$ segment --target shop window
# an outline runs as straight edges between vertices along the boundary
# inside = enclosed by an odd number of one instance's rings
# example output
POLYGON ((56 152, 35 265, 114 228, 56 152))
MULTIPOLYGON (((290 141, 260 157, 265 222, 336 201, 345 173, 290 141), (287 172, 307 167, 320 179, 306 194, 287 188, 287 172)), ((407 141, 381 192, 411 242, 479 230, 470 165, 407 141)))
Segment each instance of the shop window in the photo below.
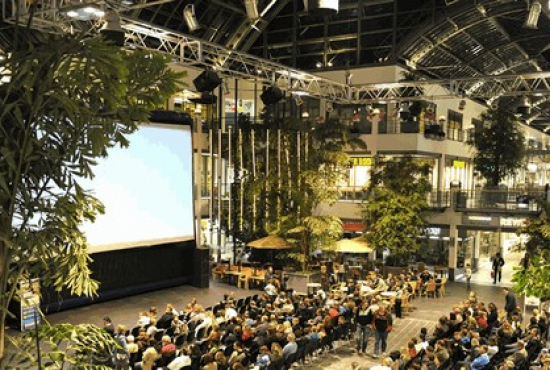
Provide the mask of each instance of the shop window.
POLYGON ((464 141, 463 128, 463 114, 452 110, 448 110, 447 125, 447 139, 455 141, 464 141))

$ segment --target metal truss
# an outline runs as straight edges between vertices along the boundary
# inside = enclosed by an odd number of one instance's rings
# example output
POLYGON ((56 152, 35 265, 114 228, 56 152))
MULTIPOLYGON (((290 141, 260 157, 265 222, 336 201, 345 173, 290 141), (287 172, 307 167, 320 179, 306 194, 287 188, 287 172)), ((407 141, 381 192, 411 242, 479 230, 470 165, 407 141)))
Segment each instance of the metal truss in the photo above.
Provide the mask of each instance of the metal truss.
POLYGON ((230 50, 222 46, 175 32, 137 20, 127 18, 123 18, 124 22, 122 26, 126 32, 126 45, 130 48, 151 49, 174 56, 174 61, 182 65, 213 69, 224 75, 245 79, 253 79, 257 81, 276 85, 285 90, 298 94, 307 94, 314 97, 341 103, 349 103, 352 96, 350 86, 327 79, 280 64, 245 53, 234 50, 230 50))
MULTIPOLYGON (((297 94, 304 93, 314 97, 344 104, 360 104, 373 102, 465 97, 485 99, 491 101, 501 96, 517 96, 521 95, 550 96, 550 72, 539 72, 531 74, 488 76, 446 80, 432 80, 377 84, 357 85, 343 84, 245 53, 241 52, 128 17, 122 16, 122 26, 126 33, 125 43, 128 48, 139 48, 159 51, 172 56, 175 62, 185 66, 214 69, 223 75, 277 85, 283 89, 297 94)), ((37 0, 39 4, 33 20, 33 27, 47 31, 67 31, 72 25, 62 11, 73 6, 72 0, 37 0)), ((30 11, 29 2, 3 0, 3 8, 6 21, 14 23, 17 18, 24 22, 30 11)), ((107 0, 98 1, 90 0, 84 3, 101 4, 122 13, 132 7, 121 8, 121 1, 107 0), (113 2, 117 4, 118 8, 114 7, 113 2)), ((172 1, 173 0, 143 0, 131 6, 144 7, 172 1)))
POLYGON ((8 23, 15 23, 26 24, 32 13, 32 24, 33 28, 55 33, 66 32, 71 32, 75 29, 90 28, 90 22, 76 21, 66 15, 67 11, 79 7, 83 7, 87 5, 92 5, 104 9, 109 9, 118 12, 123 12, 171 2, 174 0, 139 0, 130 5, 125 4, 122 0, 83 0, 76 2, 73 0, 36 0, 32 1, 18 0, 2 0, 2 16, 4 21, 8 23), (33 11, 33 3, 36 3, 33 11))
POLYGON ((408 100, 416 100, 430 98, 450 98, 463 97, 493 100, 502 96, 519 96, 523 95, 536 96, 545 96, 550 95, 550 72, 538 72, 530 74, 512 75, 486 76, 445 80, 433 80, 417 81, 382 84, 373 84, 358 86, 353 86, 353 101, 358 102, 373 102, 383 100, 403 101, 408 100))

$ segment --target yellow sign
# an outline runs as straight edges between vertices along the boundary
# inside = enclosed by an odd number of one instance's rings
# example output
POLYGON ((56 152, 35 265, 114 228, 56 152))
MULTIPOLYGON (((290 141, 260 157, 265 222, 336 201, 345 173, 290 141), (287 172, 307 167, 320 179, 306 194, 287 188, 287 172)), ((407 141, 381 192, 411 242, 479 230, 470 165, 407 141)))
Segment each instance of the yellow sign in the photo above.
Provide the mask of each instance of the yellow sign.
POLYGON ((352 157, 351 160, 353 166, 372 166, 372 158, 370 157, 352 157))
POLYGON ((458 168, 465 168, 465 163, 466 165, 465 161, 457 160, 453 160, 453 167, 458 168))

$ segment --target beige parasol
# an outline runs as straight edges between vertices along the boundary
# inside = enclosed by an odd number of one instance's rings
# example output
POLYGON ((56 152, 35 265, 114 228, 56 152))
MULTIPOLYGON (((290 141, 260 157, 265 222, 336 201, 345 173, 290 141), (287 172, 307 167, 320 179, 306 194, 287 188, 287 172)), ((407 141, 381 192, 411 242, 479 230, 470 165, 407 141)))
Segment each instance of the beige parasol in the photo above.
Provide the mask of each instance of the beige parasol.
POLYGON ((335 243, 336 245, 334 251, 340 253, 372 253, 373 249, 363 237, 357 237, 359 238, 347 239, 343 239, 335 243))
POLYGON ((256 240, 248 243, 247 246, 257 249, 278 250, 289 249, 293 246, 284 238, 277 236, 271 235, 256 240))

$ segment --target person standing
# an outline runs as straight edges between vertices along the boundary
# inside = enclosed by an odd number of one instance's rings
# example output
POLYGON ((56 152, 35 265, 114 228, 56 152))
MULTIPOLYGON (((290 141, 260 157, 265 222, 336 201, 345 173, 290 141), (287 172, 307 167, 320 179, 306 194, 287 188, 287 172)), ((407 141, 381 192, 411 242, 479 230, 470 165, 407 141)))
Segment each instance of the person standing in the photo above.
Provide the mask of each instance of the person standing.
POLYGON ((378 309, 374 314, 372 326, 375 332, 375 339, 374 358, 378 358, 380 348, 384 354, 386 352, 388 335, 391 331, 393 322, 391 312, 386 309, 385 305, 381 305, 378 309))
POLYGON ((500 253, 499 252, 494 256, 492 264, 493 280, 493 284, 497 284, 496 283, 498 279, 498 282, 501 282, 502 274, 502 267, 505 263, 504 259, 502 258, 500 253))
POLYGON ((466 264, 466 268, 465 273, 467 285, 467 290, 469 291, 471 288, 470 284, 472 275, 472 270, 470 264, 466 264))
POLYGON ((361 352, 366 353, 367 344, 368 342, 369 332, 370 332, 373 319, 373 314, 369 307, 368 301, 364 300, 361 305, 357 310, 356 316, 355 320, 357 325, 357 339, 357 350, 360 355, 361 352))
POLYGON ((507 313, 508 320, 509 319, 513 316, 516 311, 517 307, 517 303, 516 298, 513 293, 509 288, 505 288, 503 289, 505 296, 505 310, 507 313))

